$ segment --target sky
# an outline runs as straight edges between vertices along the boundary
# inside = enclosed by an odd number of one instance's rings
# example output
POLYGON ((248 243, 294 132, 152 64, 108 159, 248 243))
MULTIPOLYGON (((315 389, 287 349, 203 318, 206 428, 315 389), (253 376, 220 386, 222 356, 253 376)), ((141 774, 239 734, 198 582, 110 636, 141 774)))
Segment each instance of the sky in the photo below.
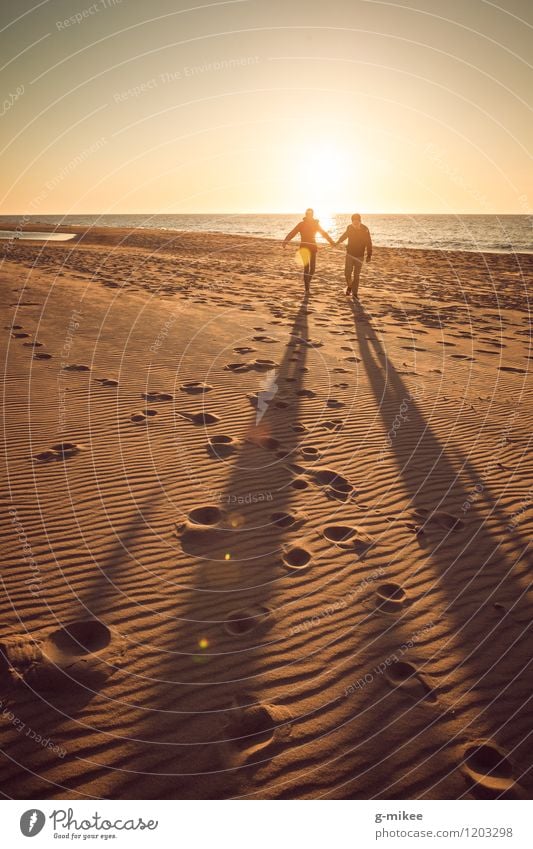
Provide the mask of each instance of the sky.
POLYGON ((192 0, 33 0, 2 0, 0 15, 0 59, 3 99, 0 121, 0 214, 235 213, 296 212, 312 206, 321 212, 416 213, 533 213, 533 188, 531 154, 533 5, 527 0, 470 0, 383 2, 379 0, 249 0, 203 3, 192 0))

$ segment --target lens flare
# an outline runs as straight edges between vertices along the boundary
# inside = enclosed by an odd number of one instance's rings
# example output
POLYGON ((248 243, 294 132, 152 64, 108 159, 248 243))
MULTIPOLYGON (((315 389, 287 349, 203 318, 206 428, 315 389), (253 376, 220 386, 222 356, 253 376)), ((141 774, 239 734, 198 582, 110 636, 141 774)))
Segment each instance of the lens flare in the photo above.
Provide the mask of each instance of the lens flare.
POLYGON ((303 267, 309 263, 311 255, 309 249, 304 247, 300 247, 296 252, 294 259, 295 263, 300 267, 303 267))
POLYGON ((243 515, 238 513, 232 513, 229 518, 229 523, 232 528, 238 528, 243 526, 245 521, 243 515))

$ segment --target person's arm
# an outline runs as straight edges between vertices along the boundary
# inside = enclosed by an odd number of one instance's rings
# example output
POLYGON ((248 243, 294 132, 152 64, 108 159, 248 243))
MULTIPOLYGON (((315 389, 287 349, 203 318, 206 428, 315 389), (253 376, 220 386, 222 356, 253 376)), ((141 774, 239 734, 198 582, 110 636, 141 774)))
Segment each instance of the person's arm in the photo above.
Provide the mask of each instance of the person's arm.
POLYGON ((298 223, 290 232, 285 238, 282 244, 284 248, 285 248, 288 243, 289 242, 299 233, 300 229, 300 224, 298 223))
POLYGON ((339 237, 335 243, 335 246, 337 246, 347 239, 349 234, 348 233, 348 229, 346 229, 344 233, 339 237))
POLYGON ((370 232, 367 228, 367 233, 366 256, 366 261, 369 262, 371 261, 373 247, 370 232))
POLYGON ((331 246, 335 246, 335 242, 330 236, 323 228, 319 227, 318 228, 318 232, 328 241, 331 246))

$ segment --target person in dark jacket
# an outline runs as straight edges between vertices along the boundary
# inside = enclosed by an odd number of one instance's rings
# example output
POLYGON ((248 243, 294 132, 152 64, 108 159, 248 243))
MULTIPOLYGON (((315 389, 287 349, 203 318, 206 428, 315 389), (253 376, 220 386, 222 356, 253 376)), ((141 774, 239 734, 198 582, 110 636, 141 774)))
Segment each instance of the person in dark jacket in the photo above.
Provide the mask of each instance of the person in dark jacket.
POLYGON ((289 241, 299 234, 301 240, 300 249, 300 254, 303 264, 303 275, 305 288, 305 292, 309 294, 310 288, 310 283, 315 272, 316 266, 316 257, 317 251, 316 236, 318 232, 321 235, 334 247, 335 243, 328 233, 321 228, 318 220, 314 218, 314 209, 308 208, 303 219, 295 226, 285 238, 283 242, 283 248, 285 248, 289 241))
POLYGON ((357 301, 360 275, 366 252, 366 261, 370 262, 372 254, 372 243, 369 230, 361 221, 361 217, 358 213, 351 216, 352 223, 347 227, 345 231, 335 244, 338 245, 347 239, 348 240, 345 264, 345 277, 347 286, 346 295, 352 295, 357 301))

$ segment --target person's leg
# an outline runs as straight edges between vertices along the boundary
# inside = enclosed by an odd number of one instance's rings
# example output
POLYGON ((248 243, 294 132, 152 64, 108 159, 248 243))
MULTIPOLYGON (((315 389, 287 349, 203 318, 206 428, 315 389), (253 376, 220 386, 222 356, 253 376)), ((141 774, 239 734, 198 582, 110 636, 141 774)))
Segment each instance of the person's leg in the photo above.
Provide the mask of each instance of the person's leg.
POLYGON ((345 262, 345 277, 347 289, 346 290, 346 295, 350 295, 352 288, 352 277, 353 263, 353 259, 347 252, 345 262))
POLYGON ((310 280, 311 280, 315 273, 316 267, 316 254, 317 254, 316 250, 311 250, 310 261, 310 280))
POLYGON ((311 278, 310 267, 310 263, 308 262, 304 264, 303 271, 303 275, 305 290, 309 292, 309 286, 311 278))
POLYGON ((353 276, 352 293, 354 299, 358 298, 358 293, 360 277, 363 262, 363 258, 354 258, 353 272, 353 276))
POLYGON ((315 272, 316 266, 316 251, 310 250, 308 254, 308 258, 306 263, 304 266, 304 279, 305 291, 308 292, 310 291, 310 283, 315 272))

